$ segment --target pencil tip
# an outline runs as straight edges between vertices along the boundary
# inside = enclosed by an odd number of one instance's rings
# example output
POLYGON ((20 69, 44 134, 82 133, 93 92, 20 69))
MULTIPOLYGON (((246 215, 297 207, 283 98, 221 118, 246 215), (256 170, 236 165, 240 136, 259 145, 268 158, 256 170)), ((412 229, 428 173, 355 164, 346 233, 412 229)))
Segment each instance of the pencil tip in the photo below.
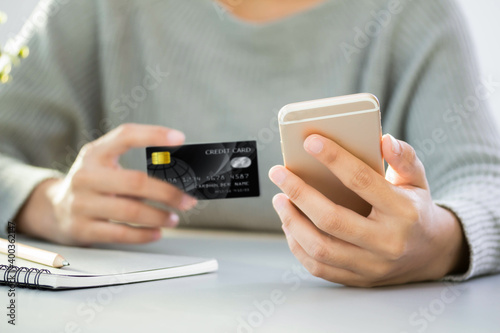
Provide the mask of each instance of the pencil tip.
POLYGON ((69 262, 65 261, 63 261, 62 265, 64 266, 68 266, 71 264, 69 262))

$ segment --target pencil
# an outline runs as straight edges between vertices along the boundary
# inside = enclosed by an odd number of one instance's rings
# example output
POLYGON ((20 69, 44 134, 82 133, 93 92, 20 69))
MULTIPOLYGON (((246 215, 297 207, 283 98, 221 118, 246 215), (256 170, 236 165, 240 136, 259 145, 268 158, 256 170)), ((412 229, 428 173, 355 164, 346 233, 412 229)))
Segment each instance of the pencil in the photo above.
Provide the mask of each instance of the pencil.
POLYGON ((69 266, 69 262, 65 260, 62 256, 56 253, 40 249, 26 245, 21 244, 17 242, 12 244, 8 241, 4 239, 0 238, 0 253, 10 254, 8 253, 9 245, 15 245, 16 247, 16 257, 19 258, 52 267, 59 268, 65 266, 69 266))

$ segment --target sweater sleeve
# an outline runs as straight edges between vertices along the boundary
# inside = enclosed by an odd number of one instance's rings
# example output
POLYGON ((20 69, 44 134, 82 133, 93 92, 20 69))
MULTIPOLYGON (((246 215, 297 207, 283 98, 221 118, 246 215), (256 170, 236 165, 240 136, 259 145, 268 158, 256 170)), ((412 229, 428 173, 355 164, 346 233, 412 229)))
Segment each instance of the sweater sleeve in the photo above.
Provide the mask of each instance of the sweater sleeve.
POLYGON ((11 72, 14 80, 0 87, 0 235, 5 235, 7 222, 13 219, 34 188, 45 179, 63 176, 72 163, 77 154, 75 150, 83 145, 86 129, 97 128, 100 110, 99 79, 97 60, 98 47, 93 1, 42 1, 28 21, 16 40, 26 44, 30 49, 30 56, 11 72))
POLYGON ((463 19, 456 5, 449 0, 413 2, 407 5, 401 16, 401 23, 395 35, 396 46, 392 51, 392 71, 398 76, 390 90, 394 92, 387 105, 388 119, 386 129, 394 130, 397 135, 411 144, 424 164, 433 199, 439 205, 452 211, 460 221, 470 249, 470 266, 465 274, 445 278, 457 281, 500 271, 500 179, 500 138, 487 100, 500 89, 500 82, 495 82, 491 76, 481 77, 475 63, 475 59, 463 19), (396 112, 404 108, 404 113, 396 112))

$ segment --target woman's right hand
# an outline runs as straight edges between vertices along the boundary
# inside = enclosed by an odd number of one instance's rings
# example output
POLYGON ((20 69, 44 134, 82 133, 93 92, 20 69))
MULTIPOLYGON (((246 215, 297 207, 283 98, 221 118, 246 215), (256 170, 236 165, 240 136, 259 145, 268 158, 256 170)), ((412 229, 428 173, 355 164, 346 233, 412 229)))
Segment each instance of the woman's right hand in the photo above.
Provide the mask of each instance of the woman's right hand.
POLYGON ((156 201, 178 210, 188 210, 196 205, 196 200, 169 183, 150 177, 144 172, 124 169, 118 163, 119 157, 133 147, 180 145, 184 142, 184 134, 178 131, 158 126, 131 124, 124 124, 83 147, 67 175, 64 179, 50 179, 43 182, 35 188, 18 215, 16 221, 19 232, 64 244, 87 245, 94 243, 144 243, 157 240, 161 237, 161 227, 175 227, 180 219, 175 213, 155 208, 143 202, 144 199, 156 201))

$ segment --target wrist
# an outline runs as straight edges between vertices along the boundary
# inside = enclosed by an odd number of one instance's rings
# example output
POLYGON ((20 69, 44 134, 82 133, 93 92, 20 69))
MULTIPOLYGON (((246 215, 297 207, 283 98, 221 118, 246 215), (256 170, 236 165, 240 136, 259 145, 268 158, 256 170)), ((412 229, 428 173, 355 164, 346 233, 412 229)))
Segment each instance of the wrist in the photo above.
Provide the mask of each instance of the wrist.
POLYGON ((47 179, 36 186, 20 210, 16 218, 16 223, 18 231, 21 233, 36 237, 49 238, 53 231, 51 226, 55 220, 55 216, 51 198, 51 194, 56 186, 63 180, 59 179, 47 179))
POLYGON ((444 227, 439 231, 442 237, 437 237, 440 239, 442 252, 440 263, 442 268, 439 278, 442 278, 449 275, 465 274, 469 266, 469 250, 467 242, 460 220, 453 212, 446 208, 436 205, 437 212, 436 215, 437 219, 435 220, 444 227))

